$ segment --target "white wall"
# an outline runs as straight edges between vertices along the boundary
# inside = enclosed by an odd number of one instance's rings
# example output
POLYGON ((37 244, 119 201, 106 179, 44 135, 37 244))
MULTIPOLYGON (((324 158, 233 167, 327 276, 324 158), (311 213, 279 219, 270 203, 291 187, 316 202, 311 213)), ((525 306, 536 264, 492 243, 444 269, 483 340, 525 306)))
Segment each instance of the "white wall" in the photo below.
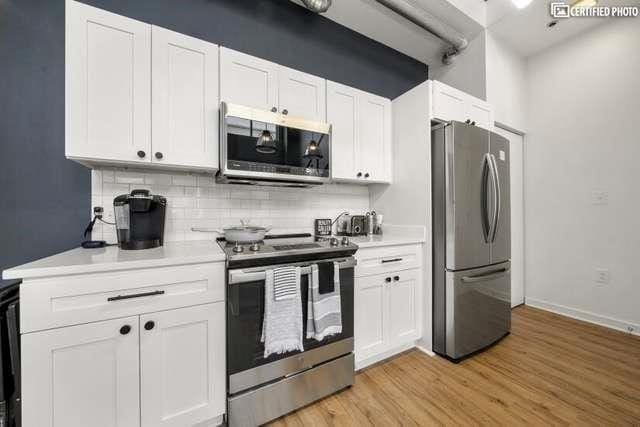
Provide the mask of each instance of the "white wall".
MULTIPOLYGON (((241 218, 250 218, 253 224, 274 227, 272 234, 305 232, 312 233, 315 218, 334 218, 345 210, 353 214, 362 214, 369 209, 369 190, 365 185, 331 184, 306 189, 255 187, 239 185, 217 184, 212 175, 191 174, 179 172, 169 173, 104 168, 92 171, 92 207, 101 206, 105 208, 105 219, 113 222, 113 200, 115 196, 128 193, 135 188, 144 188, 168 198, 168 206, 165 233, 165 240, 172 241, 212 239, 217 236, 211 233, 198 233, 190 231, 192 227, 218 228, 239 223, 241 218)), ((113 226, 97 223, 92 238, 115 242, 116 238, 113 226)))
POLYGON ((495 37, 490 30, 486 30, 486 89, 487 101, 494 107, 495 121, 509 126, 522 132, 526 132, 526 93, 527 89, 526 60, 519 55, 503 41, 495 37))
POLYGON ((640 27, 636 19, 616 19, 529 59, 528 65, 529 121, 525 152, 526 296, 527 304, 538 305, 622 329, 632 324, 637 329, 640 324, 640 130, 640 27), (595 283, 595 268, 610 269, 611 282, 603 285, 595 283), (608 205, 594 205, 591 199, 593 190, 608 192, 608 205))

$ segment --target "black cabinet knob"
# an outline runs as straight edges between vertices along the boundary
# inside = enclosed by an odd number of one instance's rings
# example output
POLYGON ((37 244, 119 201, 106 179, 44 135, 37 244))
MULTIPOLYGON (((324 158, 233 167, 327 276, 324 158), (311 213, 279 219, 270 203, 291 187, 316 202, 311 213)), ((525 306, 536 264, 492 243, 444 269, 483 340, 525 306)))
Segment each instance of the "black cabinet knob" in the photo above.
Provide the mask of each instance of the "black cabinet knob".
POLYGON ((370 176, 370 174, 369 173, 365 173, 364 177, 367 178, 371 177, 370 176))
POLYGON ((477 122, 473 121, 472 120, 471 125, 475 126, 477 124, 475 123, 477 122))
POLYGON ((388 277, 384 279, 386 280, 385 281, 388 283, 389 283, 393 280, 389 277, 388 277))
POLYGON ((271 112, 275 112, 273 113, 277 112, 277 108, 275 106, 271 108, 271 112))
POLYGON ((287 115, 288 114, 288 110, 286 109, 285 108, 282 112, 282 114, 287 115))
POLYGON ((125 325, 120 328, 120 334, 125 335, 127 335, 131 330, 131 326, 129 325, 125 325))
POLYGON ((398 276, 394 276, 393 280, 395 281, 399 281, 400 279, 400 277, 398 276))
POLYGON ((161 159, 163 158, 163 154, 161 152, 157 152, 156 151, 155 156, 157 159, 161 159))
POLYGON ((470 124, 471 120, 469 119, 468 118, 465 122, 465 123, 470 124))
POLYGON ((140 150, 140 151, 137 152, 138 157, 140 158, 144 158, 146 155, 145 151, 140 150))
POLYGON ((147 321, 144 326, 145 330, 147 330, 148 331, 153 329, 155 325, 156 324, 152 321, 147 321))
POLYGON ((357 175, 358 178, 362 177, 362 173, 360 172, 358 172, 357 175))

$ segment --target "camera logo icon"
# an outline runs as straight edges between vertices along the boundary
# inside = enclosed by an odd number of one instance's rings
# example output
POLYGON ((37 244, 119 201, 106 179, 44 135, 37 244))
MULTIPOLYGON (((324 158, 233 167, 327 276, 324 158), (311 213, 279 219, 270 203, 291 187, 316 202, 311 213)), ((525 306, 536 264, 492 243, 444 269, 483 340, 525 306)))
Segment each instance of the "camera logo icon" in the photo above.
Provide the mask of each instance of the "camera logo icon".
POLYGON ((570 18, 570 5, 563 2, 552 2, 550 5, 550 13, 552 17, 557 18, 570 18))

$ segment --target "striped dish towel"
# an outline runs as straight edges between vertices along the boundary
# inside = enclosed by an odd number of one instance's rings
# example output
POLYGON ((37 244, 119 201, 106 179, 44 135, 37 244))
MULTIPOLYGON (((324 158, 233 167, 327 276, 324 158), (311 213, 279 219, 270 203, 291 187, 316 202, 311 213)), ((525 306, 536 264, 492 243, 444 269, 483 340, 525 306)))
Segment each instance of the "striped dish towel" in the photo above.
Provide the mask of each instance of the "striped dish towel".
POLYGON ((300 283, 300 267, 282 267, 273 269, 274 289, 274 300, 279 301, 294 298, 298 292, 300 283))
POLYGON ((309 282, 307 325, 306 332, 306 338, 309 339, 313 338, 320 342, 326 337, 332 335, 342 333, 342 321, 339 270, 338 263, 334 263, 334 288, 332 292, 321 294, 319 287, 319 273, 317 264, 312 265, 311 279, 309 282))

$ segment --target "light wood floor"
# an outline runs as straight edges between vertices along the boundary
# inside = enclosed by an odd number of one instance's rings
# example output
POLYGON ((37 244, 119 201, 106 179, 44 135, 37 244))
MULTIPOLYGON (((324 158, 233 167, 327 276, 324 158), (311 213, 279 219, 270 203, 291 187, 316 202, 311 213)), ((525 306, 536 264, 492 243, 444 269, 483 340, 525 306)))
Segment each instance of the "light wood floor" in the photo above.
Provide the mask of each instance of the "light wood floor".
POLYGON ((357 374, 354 386, 276 421, 272 426, 395 425, 612 425, 640 425, 640 338, 528 307, 521 306, 513 311, 512 334, 492 348, 457 365, 438 357, 430 357, 414 349, 393 359, 369 368, 357 374))

